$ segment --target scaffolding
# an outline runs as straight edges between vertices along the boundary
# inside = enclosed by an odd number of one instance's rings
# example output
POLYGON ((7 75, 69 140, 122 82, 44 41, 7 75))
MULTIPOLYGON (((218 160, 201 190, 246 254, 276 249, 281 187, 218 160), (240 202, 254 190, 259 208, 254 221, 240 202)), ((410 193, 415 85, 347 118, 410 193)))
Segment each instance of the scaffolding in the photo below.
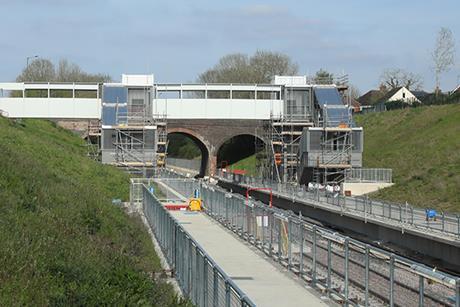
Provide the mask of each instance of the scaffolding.
POLYGON ((96 119, 90 119, 92 120, 88 120, 87 132, 86 137, 87 156, 96 161, 100 161, 101 132, 101 122, 99 119, 95 120, 96 119))
POLYGON ((315 182, 343 181, 345 170, 351 168, 351 155, 353 147, 352 137, 353 133, 351 112, 349 108, 349 99, 347 83, 348 79, 346 75, 339 79, 326 81, 310 79, 304 84, 295 84, 288 80, 285 84, 283 92, 284 109, 281 115, 273 116, 264 125, 264 138, 266 145, 264 157, 266 162, 260 164, 263 171, 258 172, 263 176, 279 182, 299 182, 301 177, 302 157, 300 150, 300 145, 304 129, 314 128, 321 129, 321 137, 317 143, 318 150, 315 154, 317 159, 313 174, 315 182), (317 91, 324 91, 318 95, 324 94, 321 100, 317 98, 317 91))
POLYGON ((167 134, 166 129, 166 118, 152 114, 152 100, 154 93, 154 86, 139 86, 131 85, 127 86, 116 84, 104 87, 103 117, 102 136, 102 162, 114 165, 123 169, 131 174, 147 177, 155 174, 156 169, 163 166, 166 154, 166 138, 167 134))
POLYGON ((263 166, 265 169, 264 177, 267 177, 278 182, 298 182, 297 174, 299 161, 299 145, 303 129, 314 125, 313 120, 313 101, 312 88, 308 87, 301 89, 295 89, 292 87, 285 87, 283 94, 285 105, 284 110, 282 115, 276 116, 271 115, 269 120, 264 126, 266 145, 265 154, 267 162, 263 166))
POLYGON ((332 107, 324 106, 322 114, 322 120, 318 123, 321 128, 322 133, 320 146, 321 150, 321 154, 317 158, 317 163, 316 167, 313 171, 313 181, 317 183, 339 185, 345 178, 345 171, 352 168, 353 133, 352 126, 352 116, 351 111, 347 105, 342 106, 334 106, 332 107))

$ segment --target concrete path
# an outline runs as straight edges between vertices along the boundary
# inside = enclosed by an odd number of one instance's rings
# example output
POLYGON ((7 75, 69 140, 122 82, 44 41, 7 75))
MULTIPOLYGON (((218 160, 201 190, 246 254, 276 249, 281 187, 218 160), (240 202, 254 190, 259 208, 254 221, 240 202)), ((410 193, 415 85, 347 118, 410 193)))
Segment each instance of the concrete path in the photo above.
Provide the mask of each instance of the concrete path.
POLYGON ((171 213, 225 272, 257 306, 326 306, 335 305, 330 301, 323 301, 315 291, 304 287, 267 260, 261 252, 257 251, 203 213, 199 213, 183 211, 171 211, 171 213))

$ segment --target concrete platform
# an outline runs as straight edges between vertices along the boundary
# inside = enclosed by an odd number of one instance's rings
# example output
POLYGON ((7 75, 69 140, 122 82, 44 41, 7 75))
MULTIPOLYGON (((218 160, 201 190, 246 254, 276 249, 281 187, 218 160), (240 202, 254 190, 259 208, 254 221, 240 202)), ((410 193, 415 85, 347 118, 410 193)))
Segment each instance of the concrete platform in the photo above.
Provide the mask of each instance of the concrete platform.
POLYGON ((336 306, 331 300, 322 300, 317 292, 303 286, 267 260, 262 253, 238 238, 232 233, 203 213, 199 213, 184 211, 172 211, 170 212, 216 262, 248 296, 257 306, 336 306))

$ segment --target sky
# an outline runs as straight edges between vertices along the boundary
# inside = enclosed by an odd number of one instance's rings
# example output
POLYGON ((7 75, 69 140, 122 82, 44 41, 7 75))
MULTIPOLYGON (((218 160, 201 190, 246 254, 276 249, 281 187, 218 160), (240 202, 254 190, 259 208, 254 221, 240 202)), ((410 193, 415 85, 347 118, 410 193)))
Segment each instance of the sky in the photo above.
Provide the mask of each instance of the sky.
POLYGON ((81 66, 85 71, 93 73, 107 73, 115 80, 121 79, 121 73, 154 73, 156 82, 186 83, 195 81, 200 73, 216 64, 220 57, 235 52, 251 54, 259 49, 285 53, 299 65, 300 74, 313 75, 320 67, 338 75, 348 73, 350 82, 359 88, 362 93, 377 87, 383 69, 400 68, 423 76, 425 90, 433 90, 435 81, 432 66, 431 52, 434 48, 436 35, 441 27, 449 27, 453 32, 457 49, 455 67, 441 77, 441 89, 448 90, 453 89, 460 80, 460 0, 392 0, 306 1, 286 0, 282 1, 220 0, 178 0, 172 1, 138 0, 0 0, 0 82, 13 81, 25 66, 27 57, 35 55, 56 62, 64 58, 81 66))

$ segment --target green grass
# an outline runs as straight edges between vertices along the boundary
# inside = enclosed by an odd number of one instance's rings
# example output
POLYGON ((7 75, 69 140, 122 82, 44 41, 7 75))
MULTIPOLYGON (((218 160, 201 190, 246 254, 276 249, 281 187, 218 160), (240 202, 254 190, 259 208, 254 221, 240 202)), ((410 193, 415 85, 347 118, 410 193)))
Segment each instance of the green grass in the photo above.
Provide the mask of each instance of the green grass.
POLYGON ((371 196, 397 202, 407 202, 422 207, 431 207, 452 212, 460 212, 460 104, 414 108, 357 116, 356 121, 364 127, 364 167, 380 167, 393 169, 394 186, 380 191, 371 196))
POLYGON ((256 176, 257 175, 256 162, 257 164, 256 158, 256 154, 254 154, 241 160, 229 166, 231 170, 244 170, 246 171, 246 175, 252 176, 256 176))
POLYGON ((152 273, 161 269, 159 260, 148 235, 139 219, 127 216, 121 209, 111 204, 113 198, 128 199, 129 188, 127 175, 112 167, 102 165, 87 158, 83 140, 48 121, 32 120, 13 121, 0 117, 0 306, 32 305, 36 306, 59 305, 121 305, 174 306, 178 304, 172 289, 168 284, 153 280, 152 273))

